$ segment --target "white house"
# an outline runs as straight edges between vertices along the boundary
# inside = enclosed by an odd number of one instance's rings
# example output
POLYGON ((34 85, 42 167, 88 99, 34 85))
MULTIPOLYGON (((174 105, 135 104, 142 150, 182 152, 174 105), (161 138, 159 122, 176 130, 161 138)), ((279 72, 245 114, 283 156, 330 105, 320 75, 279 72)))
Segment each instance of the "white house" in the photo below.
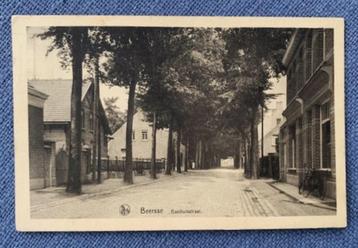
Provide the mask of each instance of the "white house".
MULTIPOLYGON (((267 104, 268 109, 264 112, 264 133, 263 131, 264 139, 263 138, 264 145, 264 152, 263 156, 266 156, 271 153, 277 153, 276 148, 279 134, 280 126, 284 123, 285 119, 282 113, 286 106, 286 92, 285 94, 286 86, 286 77, 281 77, 278 82, 273 82, 273 88, 266 93, 277 94, 276 98, 270 100, 267 104)), ((262 135, 261 131, 261 127, 262 123, 258 123, 258 128, 259 152, 259 156, 262 157, 261 150, 262 135)))
MULTIPOLYGON (((151 159, 152 145, 152 128, 151 123, 147 122, 143 113, 140 110, 134 115, 133 122, 132 145, 133 159, 151 159)), ((111 159, 115 159, 116 157, 119 159, 124 159, 126 150, 126 122, 113 134, 113 139, 109 143, 109 155, 111 159)), ((158 129, 156 139, 156 159, 166 159, 168 136, 168 129, 158 129)))

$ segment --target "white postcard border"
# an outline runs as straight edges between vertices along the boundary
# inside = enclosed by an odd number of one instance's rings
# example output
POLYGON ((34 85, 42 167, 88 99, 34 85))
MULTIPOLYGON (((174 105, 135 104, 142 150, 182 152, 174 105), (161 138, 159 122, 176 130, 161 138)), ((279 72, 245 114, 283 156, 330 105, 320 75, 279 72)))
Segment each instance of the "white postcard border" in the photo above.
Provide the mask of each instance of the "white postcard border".
POLYGON ((16 227, 18 231, 132 231, 173 230, 223 230, 246 229, 277 229, 345 227, 347 223, 346 202, 345 134, 344 74, 344 18, 263 17, 215 17, 163 16, 12 16, 13 67, 14 140, 15 150, 15 189, 16 227), (24 57, 26 53, 26 30, 27 26, 145 26, 152 27, 156 26, 165 27, 169 26, 182 27, 222 27, 289 28, 334 28, 334 85, 336 160, 336 179, 337 211, 335 216, 306 216, 274 217, 184 217, 179 218, 161 217, 129 218, 100 219, 96 218, 88 219, 31 219, 30 214, 29 164, 28 133, 28 118, 26 64, 24 57))

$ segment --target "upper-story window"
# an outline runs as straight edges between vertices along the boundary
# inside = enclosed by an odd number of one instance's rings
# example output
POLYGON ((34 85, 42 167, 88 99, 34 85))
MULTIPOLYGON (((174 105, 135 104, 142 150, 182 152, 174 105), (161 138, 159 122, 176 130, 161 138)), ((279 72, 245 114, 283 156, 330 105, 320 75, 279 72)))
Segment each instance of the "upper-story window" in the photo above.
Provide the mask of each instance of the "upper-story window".
POLYGON ((91 112, 89 115, 89 120, 90 124, 89 122, 90 126, 90 130, 91 130, 95 129, 93 127, 93 115, 91 112))
POLYGON ((292 100, 296 93, 296 61, 294 61, 288 71, 287 80, 287 102, 289 102, 292 100))
POLYGON ((324 36, 325 36, 324 40, 325 44, 325 54, 328 55, 331 51, 333 48, 333 31, 334 33, 333 29, 325 29, 324 32, 324 36))
POLYGON ((309 31, 306 37, 305 44, 304 67, 305 79, 303 80, 307 81, 311 75, 312 71, 312 31, 309 31))
POLYGON ((85 122, 86 122, 85 119, 85 113, 84 109, 81 109, 81 118, 82 128, 84 129, 86 127, 85 122))
POLYGON ((312 71, 314 72, 322 62, 324 57, 324 36, 323 29, 317 29, 313 37, 312 46, 312 65, 313 69, 312 71))
POLYGON ((148 131, 146 130, 142 130, 142 140, 147 140, 148 138, 148 131))

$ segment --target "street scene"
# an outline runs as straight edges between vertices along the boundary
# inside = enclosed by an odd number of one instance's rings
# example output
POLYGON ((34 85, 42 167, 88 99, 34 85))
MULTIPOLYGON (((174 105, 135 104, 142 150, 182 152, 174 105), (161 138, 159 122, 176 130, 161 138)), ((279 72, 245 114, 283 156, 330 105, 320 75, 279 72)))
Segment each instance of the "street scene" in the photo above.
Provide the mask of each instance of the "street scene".
POLYGON ((259 217, 336 215, 336 155, 335 138, 333 29, 281 28, 200 28, 158 27, 44 27, 27 28, 27 66, 30 202, 31 218, 48 219, 89 218, 212 217, 259 217))

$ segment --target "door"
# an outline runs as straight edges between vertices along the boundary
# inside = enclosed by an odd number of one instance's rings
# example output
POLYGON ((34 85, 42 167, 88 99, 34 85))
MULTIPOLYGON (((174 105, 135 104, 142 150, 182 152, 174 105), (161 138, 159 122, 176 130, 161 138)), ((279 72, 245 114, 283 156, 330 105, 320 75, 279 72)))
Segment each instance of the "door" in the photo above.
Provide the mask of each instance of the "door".
POLYGON ((56 184, 55 165, 55 143, 53 142, 45 142, 44 151, 44 187, 48 187, 55 186, 56 184))
POLYGON ((68 155, 64 149, 62 148, 57 152, 55 161, 56 160, 55 164, 56 170, 56 185, 59 186, 64 185, 67 181, 67 172, 69 159, 68 155))

